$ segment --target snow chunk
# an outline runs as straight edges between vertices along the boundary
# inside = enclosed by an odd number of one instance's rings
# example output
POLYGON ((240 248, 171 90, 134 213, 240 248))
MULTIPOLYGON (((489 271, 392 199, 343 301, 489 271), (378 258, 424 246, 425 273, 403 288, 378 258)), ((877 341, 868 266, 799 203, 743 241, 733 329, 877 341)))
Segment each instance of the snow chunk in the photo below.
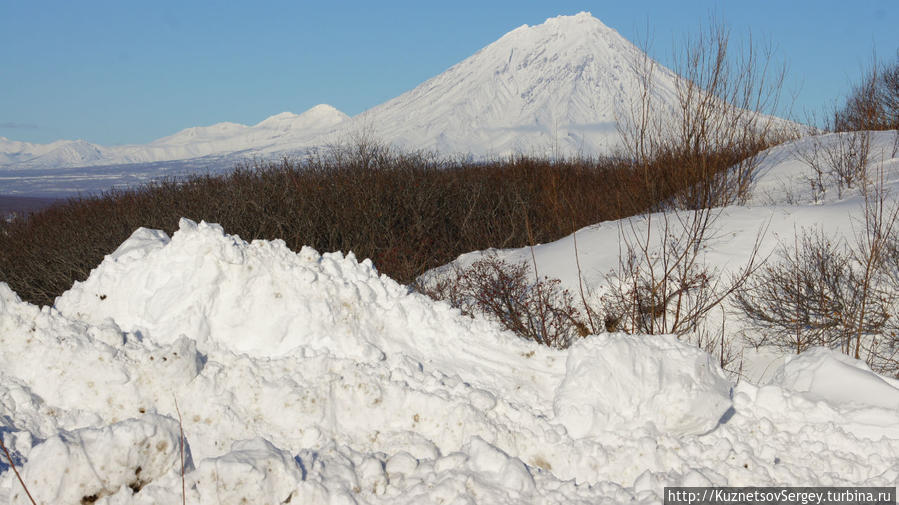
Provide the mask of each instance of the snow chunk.
MULTIPOLYGON (((178 422, 169 417, 150 414, 137 419, 131 419, 100 428, 85 428, 68 432, 62 432, 33 448, 21 473, 32 494, 39 503, 57 503, 62 504, 79 503, 86 497, 94 499, 114 494, 126 485, 137 493, 146 484, 175 469, 180 471, 179 430, 178 422)), ((29 500, 21 488, 14 488, 10 500, 12 504, 29 504, 29 500)), ((186 468, 190 466, 189 449, 185 443, 186 468)))
POLYGON ((300 470, 295 460, 286 452, 280 450, 265 439, 257 438, 252 440, 235 442, 230 452, 220 457, 203 460, 192 477, 196 479, 196 486, 200 496, 200 505, 212 504, 220 505, 258 503, 263 496, 266 503, 286 503, 302 478, 300 470))
POLYGON ((468 450, 470 455, 469 466, 479 477, 489 482, 497 484, 503 489, 516 491, 523 494, 532 494, 535 490, 535 482, 526 466, 520 459, 511 457, 500 449, 488 443, 478 436, 473 436, 469 445, 468 450))
POLYGON ((731 406, 731 385, 709 355, 670 336, 646 336, 615 334, 604 334, 579 341, 568 353, 566 377, 555 392, 554 409, 557 418, 574 438, 593 437, 604 431, 624 430, 650 423, 663 432, 675 434, 703 434, 713 430, 731 406))
POLYGON ((142 227, 134 231, 130 237, 125 241, 112 253, 107 257, 111 260, 139 259, 144 257, 152 251, 160 249, 169 243, 170 239, 166 233, 160 230, 150 229, 142 227))
POLYGON ((772 383, 793 391, 804 392, 809 398, 824 400, 835 405, 852 404, 893 409, 899 409, 899 389, 891 385, 871 370, 864 362, 826 348, 819 347, 805 351, 801 354, 787 357, 785 363, 772 379, 772 383))

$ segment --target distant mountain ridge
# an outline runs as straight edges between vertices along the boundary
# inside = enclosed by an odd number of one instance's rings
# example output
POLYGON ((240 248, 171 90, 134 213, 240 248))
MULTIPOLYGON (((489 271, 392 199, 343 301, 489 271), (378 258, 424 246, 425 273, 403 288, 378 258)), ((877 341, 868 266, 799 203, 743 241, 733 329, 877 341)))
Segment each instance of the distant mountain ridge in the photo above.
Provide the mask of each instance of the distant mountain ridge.
MULTIPOLYGON (((556 154, 604 154, 618 145, 617 120, 638 97, 641 89, 635 66, 645 55, 641 50, 587 12, 552 18, 541 24, 516 28, 461 62, 407 92, 351 118, 330 105, 318 105, 299 115, 285 111, 251 126, 226 122, 208 126, 189 128, 147 144, 105 147, 78 140, 35 145, 0 138, 0 170, 63 169, 68 167, 121 166, 175 161, 196 166, 206 158, 215 162, 301 153, 311 148, 345 140, 361 132, 408 149, 434 150, 444 154, 464 153, 479 157, 501 156, 516 153, 539 155, 556 154)), ((654 78, 657 105, 675 108, 675 74, 658 66, 654 78)))
POLYGON ((47 144, 36 144, 13 141, 0 137, 0 165, 7 165, 11 168, 49 168, 132 164, 189 159, 212 155, 223 155, 236 152, 262 150, 277 145, 303 145, 305 140, 332 129, 350 117, 330 105, 320 104, 299 115, 287 112, 272 116, 253 126, 227 122, 201 127, 192 127, 146 144, 108 147, 92 144, 82 140, 69 141, 63 140, 47 144))

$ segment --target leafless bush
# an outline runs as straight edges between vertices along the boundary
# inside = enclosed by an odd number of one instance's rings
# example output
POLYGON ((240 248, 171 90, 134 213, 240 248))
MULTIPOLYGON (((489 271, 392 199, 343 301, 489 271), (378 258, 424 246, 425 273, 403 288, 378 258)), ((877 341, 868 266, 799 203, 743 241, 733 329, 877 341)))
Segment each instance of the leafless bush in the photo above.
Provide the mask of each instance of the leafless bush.
POLYGON ((846 189, 856 189, 868 183, 871 145, 871 133, 867 131, 854 131, 829 135, 816 135, 809 138, 807 143, 800 144, 793 154, 811 170, 806 177, 813 191, 813 199, 816 204, 825 197, 828 187, 833 186, 837 188, 838 198, 842 198, 846 189))
POLYGON ((554 348, 566 348, 579 336, 586 336, 589 332, 574 304, 573 298, 567 290, 561 289, 559 280, 544 278, 531 281, 530 266, 526 263, 512 264, 493 254, 489 254, 464 268, 458 267, 430 282, 420 282, 416 289, 438 300, 445 300, 468 315, 479 314, 496 321, 522 337, 554 348))
MULTIPOLYGON (((864 198, 864 212, 854 235, 854 243, 852 249, 852 258, 855 265, 855 282, 858 286, 861 306, 857 315, 858 321, 856 325, 854 355, 856 359, 862 358, 862 337, 882 333, 882 328, 870 326, 868 319, 882 317, 885 325, 890 316, 890 304, 899 296, 894 285, 885 285, 884 274, 887 269, 886 261, 889 250, 895 248, 890 242, 896 240, 896 223, 899 216, 899 202, 890 198, 884 184, 883 164, 873 184, 866 181, 862 190, 864 198)), ((850 349, 848 345, 845 353, 849 354, 850 349)))
POLYGON ((602 310, 606 320, 616 321, 616 329, 630 333, 686 335, 701 328, 708 313, 742 285, 759 265, 757 255, 763 231, 759 233, 747 264, 725 281, 721 279, 721 273, 703 262, 704 250, 712 236, 720 210, 701 208, 693 211, 673 212, 643 216, 638 227, 635 220, 630 220, 628 225, 621 225, 619 243, 621 248, 618 268, 607 276, 606 289, 602 299, 602 310))
POLYGON ((739 380, 742 374, 743 363, 742 356, 742 351, 738 349, 733 339, 728 336, 726 321, 727 321, 727 309, 723 303, 719 308, 721 315, 720 325, 712 324, 711 315, 707 316, 707 324, 700 326, 693 334, 694 344, 709 354, 717 358, 719 366, 724 370, 729 372, 739 380))
MULTIPOLYGON (((858 308, 858 295, 852 284, 849 270, 851 257, 844 242, 835 243, 821 232, 805 231, 798 235, 793 245, 780 247, 776 261, 768 263, 735 292, 735 304, 758 331, 746 335, 752 345, 771 345, 797 354, 812 346, 843 347, 855 331, 855 315, 858 308)), ((882 324, 882 320, 867 320, 872 327, 882 324)))
POLYGON ((899 129, 899 52, 897 52, 897 60, 891 64, 879 64, 875 61, 862 78, 860 83, 853 85, 846 99, 846 103, 840 108, 834 111, 833 118, 833 130, 838 131, 851 131, 899 129))
POLYGON ((821 232, 803 232, 792 247, 781 247, 779 262, 767 266, 736 291, 735 301, 745 316, 761 332, 753 338, 756 345, 770 344, 799 353, 809 347, 821 345, 840 350, 844 353, 866 361, 872 368, 881 372, 895 374, 899 371, 899 338, 896 333, 899 326, 899 293, 896 289, 899 270, 899 235, 896 224, 899 213, 899 203, 887 196, 883 186, 882 170, 876 182, 863 187, 864 208, 851 242, 834 242, 821 232))

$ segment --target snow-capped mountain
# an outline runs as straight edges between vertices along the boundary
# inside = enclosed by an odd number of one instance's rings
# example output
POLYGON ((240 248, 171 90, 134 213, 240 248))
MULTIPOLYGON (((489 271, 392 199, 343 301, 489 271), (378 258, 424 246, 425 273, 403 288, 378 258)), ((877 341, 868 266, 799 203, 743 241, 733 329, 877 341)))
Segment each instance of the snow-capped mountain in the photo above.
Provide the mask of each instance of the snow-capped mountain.
MULTIPOLYGON (((641 88, 634 67, 644 56, 638 48, 588 13, 552 18, 537 26, 521 26, 448 70, 413 89, 354 118, 354 123, 370 125, 379 137, 404 146, 484 155, 518 153, 543 154, 555 151, 592 154, 606 152, 617 140, 616 121, 637 98, 641 88)), ((669 70, 657 72, 654 83, 662 103, 674 103, 674 76, 669 70)))
MULTIPOLYGON (((329 105, 319 105, 301 114, 281 113, 250 127, 230 122, 187 129, 147 144, 110 147, 93 145, 83 141, 60 141, 45 145, 0 141, 0 169, 29 171, 34 168, 65 170, 69 168, 137 164, 134 168, 146 177, 160 167, 147 165, 167 162, 182 166, 233 167, 235 161, 249 157, 277 157, 352 138, 361 133, 409 149, 435 150, 443 154, 470 154, 477 157, 513 154, 599 154, 609 152, 618 142, 617 122, 642 93, 637 68, 645 53, 588 13, 551 18, 542 24, 516 28, 482 50, 408 92, 351 118, 329 105)), ((659 66, 654 74, 655 102, 663 110, 674 106, 676 75, 659 66)))

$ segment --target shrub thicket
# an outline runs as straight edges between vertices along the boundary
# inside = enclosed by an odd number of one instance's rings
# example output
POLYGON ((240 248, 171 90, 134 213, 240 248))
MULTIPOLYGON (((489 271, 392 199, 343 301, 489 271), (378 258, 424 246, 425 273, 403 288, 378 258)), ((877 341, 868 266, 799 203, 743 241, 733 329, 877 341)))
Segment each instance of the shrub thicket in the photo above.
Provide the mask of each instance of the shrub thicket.
MULTIPOLYGON (((0 226, 0 281, 8 283, 24 300, 47 306, 76 280, 81 280, 139 226, 173 232, 180 217, 219 223, 229 232, 247 240, 281 238, 294 250, 306 244, 323 251, 354 251, 359 257, 371 257, 381 271, 407 284, 426 270, 444 264, 464 252, 491 247, 514 247, 555 240, 585 225, 636 214, 657 205, 696 181, 693 175, 679 173, 677 160, 666 159, 657 161, 657 177, 645 178, 645 168, 615 157, 550 161, 523 157, 483 162, 449 160, 419 153, 400 153, 375 143, 362 143, 348 147, 336 147, 305 159, 243 165, 226 176, 197 175, 181 180, 162 180, 139 187, 76 199, 0 226)), ((733 158, 725 157, 718 169, 722 171, 733 158)))

